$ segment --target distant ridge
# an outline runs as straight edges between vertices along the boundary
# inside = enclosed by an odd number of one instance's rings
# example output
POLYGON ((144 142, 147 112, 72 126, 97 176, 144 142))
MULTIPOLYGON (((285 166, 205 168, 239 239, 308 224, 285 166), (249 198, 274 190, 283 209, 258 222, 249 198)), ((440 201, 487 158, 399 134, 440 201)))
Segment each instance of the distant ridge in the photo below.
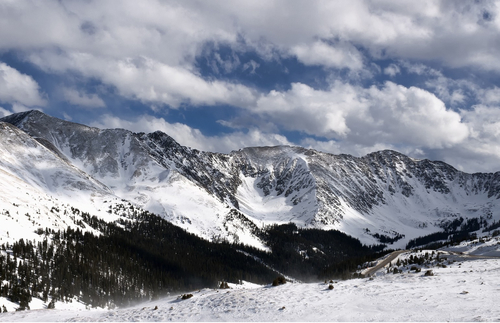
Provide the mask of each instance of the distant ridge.
POLYGON ((54 118, 39 111, 30 111, 3 117, 1 121, 11 123, 39 141, 58 156, 105 186, 118 197, 159 215, 172 223, 208 240, 220 239, 243 242, 265 250, 265 245, 255 232, 266 225, 294 222, 300 227, 341 230, 369 245, 389 240, 391 247, 404 247, 409 240, 441 230, 456 219, 477 218, 487 224, 500 219, 500 172, 467 174, 443 162, 414 159, 392 150, 374 152, 362 157, 330 154, 295 146, 248 147, 226 154, 205 152, 185 147, 163 132, 135 133, 122 129, 99 129, 54 118))

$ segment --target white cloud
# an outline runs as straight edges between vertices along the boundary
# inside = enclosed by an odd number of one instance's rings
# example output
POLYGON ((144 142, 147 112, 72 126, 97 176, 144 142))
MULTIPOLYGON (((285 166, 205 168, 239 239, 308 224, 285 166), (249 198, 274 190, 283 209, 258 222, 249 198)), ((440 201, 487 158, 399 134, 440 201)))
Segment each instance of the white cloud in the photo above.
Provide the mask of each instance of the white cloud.
POLYGON ((468 135, 468 129, 462 122, 459 114, 446 108, 444 103, 433 94, 424 90, 414 87, 407 88, 388 81, 382 89, 371 87, 368 91, 368 98, 370 105, 368 112, 375 124, 365 123, 364 127, 371 130, 366 133, 367 136, 379 134, 378 142, 390 143, 394 144, 398 143, 409 144, 414 147, 439 148, 449 147, 461 143, 468 135))
POLYGON ((276 124, 280 125, 287 130, 295 130, 302 131, 310 135, 322 136, 329 138, 336 138, 345 136, 349 129, 346 124, 345 118, 349 110, 353 110, 359 107, 359 102, 353 100, 356 96, 354 89, 348 85, 337 83, 335 88, 328 92, 315 90, 307 85, 299 83, 293 83, 291 89, 286 92, 272 91, 258 100, 257 105, 253 111, 271 120, 276 124), (347 100, 349 104, 345 104, 347 100))
MULTIPOLYGON (((371 152, 386 149, 392 149, 417 158, 427 158, 444 161, 462 170, 469 172, 500 172, 500 105, 479 105, 456 112, 446 108, 443 102, 430 92, 414 87, 408 88, 389 82, 380 88, 374 87, 366 89, 338 83, 328 91, 316 91, 302 85, 293 87, 289 92, 271 93, 269 97, 279 97, 281 101, 287 102, 288 109, 297 109, 296 113, 286 115, 279 111, 282 106, 276 101, 270 101, 267 110, 259 110, 267 119, 279 123, 283 128, 288 125, 303 126, 299 129, 316 137, 307 137, 298 143, 303 146, 336 154, 345 153, 361 156, 371 152), (326 118, 327 110, 340 107, 339 117, 333 124, 326 118), (332 140, 316 139, 319 135, 332 140), (311 111, 301 115, 300 111, 311 111), (343 93, 348 95, 342 97, 338 96, 343 93), (344 104, 337 106, 338 101, 344 104), (329 131, 331 136, 325 136, 329 131), (305 122, 299 123, 302 118, 305 122)), ((496 88, 485 90, 493 92, 491 102, 495 102, 496 88)))
POLYGON ((499 104, 500 102, 500 88, 496 86, 493 87, 489 89, 485 89, 480 91, 479 96, 480 102, 481 102, 485 104, 499 104))
POLYGON ((462 110, 460 113, 464 123, 469 129, 469 135, 461 145, 451 148, 433 152, 437 160, 443 160, 451 164, 460 169, 470 172, 500 172, 500 106, 492 106, 478 105, 468 110, 462 110))
POLYGON ((27 111, 31 110, 30 108, 22 104, 17 103, 13 103, 12 106, 12 110, 14 113, 18 113, 27 111))
POLYGON ((478 144, 471 145, 470 148, 482 153, 491 153, 497 155, 500 159, 500 107, 490 107, 482 105, 472 107, 474 108, 470 110, 462 110, 461 113, 464 119, 464 121, 468 126, 470 130, 470 139, 478 144))
POLYGON ((315 90, 304 84, 294 83, 289 91, 285 92, 272 91, 259 99, 254 112, 288 130, 302 131, 310 135, 345 141, 366 146, 372 146, 379 142, 389 145, 410 145, 414 147, 441 148, 455 145, 463 141, 468 136, 468 128, 463 125, 459 114, 446 108, 443 102, 431 93, 415 87, 406 88, 388 81, 381 89, 374 86, 367 89, 342 83, 336 81, 328 91, 315 90))
POLYGON ((101 108, 107 106, 104 102, 98 95, 94 94, 88 94, 77 90, 72 88, 63 88, 62 90, 64 99, 71 104, 89 108, 101 108))
POLYGON ((208 104, 206 105, 227 104, 238 106, 246 106, 253 103, 256 95, 255 91, 243 85, 217 80, 206 80, 186 69, 181 67, 175 67, 159 62, 147 57, 127 58, 117 60, 113 59, 109 60, 86 54, 60 55, 55 55, 51 52, 43 52, 30 54, 30 60, 48 71, 59 73, 69 70, 76 70, 88 77, 98 77, 107 84, 113 84, 123 96, 149 103, 157 103, 168 104, 175 109, 184 103, 195 105, 208 104))
POLYGON ((303 44, 296 45, 291 48, 291 53, 297 56, 298 60, 307 65, 315 65, 338 68, 348 68, 352 70, 360 70, 363 66, 362 56, 355 47, 347 43, 338 43, 330 45, 322 41, 317 41, 309 45, 303 44))
POLYGON ((420 63, 415 64, 404 61, 400 61, 401 66, 409 73, 425 76, 425 80, 423 84, 427 90, 431 91, 449 106, 453 108, 463 108, 463 104, 466 103, 467 99, 475 99, 480 102, 484 102, 485 91, 479 87, 476 83, 466 79, 455 78, 455 79, 447 77, 440 71, 420 63))
POLYGON ((72 121, 72 117, 66 113, 63 113, 64 120, 68 121, 72 121))
MULTIPOLYGON (((473 3, 424 1, 402 4, 397 1, 319 1, 312 3, 277 1, 201 1, 163 2, 152 0, 135 1, 131 0, 74 1, 70 0, 62 2, 47 1, 19 0, 4 3, 0 15, 0 51, 19 50, 31 62, 43 68, 58 72, 75 71, 89 77, 97 78, 107 84, 117 87, 123 95, 145 101, 176 106, 183 104, 226 104, 245 106, 253 103, 253 92, 242 85, 224 81, 203 80, 198 73, 195 59, 202 54, 207 43, 230 45, 236 52, 254 49, 264 57, 295 55, 304 64, 363 71, 365 57, 357 48, 363 48, 375 57, 388 58, 437 60, 452 67, 477 66, 487 70, 500 71, 498 60, 500 45, 496 40, 500 27, 497 17, 500 12, 496 4, 488 2, 473 3), (492 19, 483 19, 485 10, 492 19)), ((241 64, 237 58, 227 61, 219 60, 218 65, 225 71, 231 71, 241 64)), ((390 75, 398 72, 393 66, 385 70, 390 75)), ((454 98, 460 100, 457 93, 454 98)))
POLYGON ((398 66, 394 64, 390 64, 389 66, 384 69, 384 74, 386 74, 392 77, 393 77, 400 73, 401 72, 399 66, 398 66))
POLYGON ((28 106, 42 106, 46 104, 46 102, 39 90, 39 84, 30 76, 22 73, 4 63, 0 62, 0 102, 21 104, 28 106))
POLYGON ((0 107, 0 118, 7 116, 12 114, 14 112, 8 111, 10 110, 5 109, 2 107, 0 107))
POLYGON ((249 69, 250 69, 250 74, 255 74, 256 69, 261 65, 253 60, 250 60, 250 61, 244 64, 242 68, 244 72, 245 71, 249 69))
MULTIPOLYGON (((194 57, 200 54, 203 47, 208 41, 225 42, 234 42, 237 35, 228 25, 229 16, 221 22, 200 11, 195 3, 182 4, 144 0, 139 4, 135 1, 107 1, 91 2, 69 1, 64 3, 48 1, 22 1, 5 4, 0 14, 0 36, 2 50, 17 49, 24 51, 26 59, 47 71, 61 73, 73 71, 90 78, 97 78, 106 84, 116 86, 125 97, 177 106, 183 103, 197 104, 247 104, 247 100, 252 98, 252 91, 241 85, 227 82, 201 79, 194 67, 194 57)), ((233 68, 227 64, 223 67, 227 69, 233 68)))

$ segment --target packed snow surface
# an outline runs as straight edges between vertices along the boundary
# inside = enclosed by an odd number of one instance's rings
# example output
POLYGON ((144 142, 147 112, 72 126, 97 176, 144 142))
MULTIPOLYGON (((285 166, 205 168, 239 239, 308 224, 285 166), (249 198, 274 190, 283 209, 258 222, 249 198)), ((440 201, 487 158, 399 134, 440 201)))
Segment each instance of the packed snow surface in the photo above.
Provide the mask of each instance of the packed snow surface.
MULTIPOLYGON (((242 286, 230 284, 231 289, 205 289, 191 292, 193 297, 182 301, 179 294, 121 309, 107 310, 86 309, 80 304, 74 303, 73 308, 67 304, 56 304, 56 310, 44 309, 0 314, 0 321, 500 321, 500 312, 497 297, 500 290, 500 259, 490 258, 479 259, 466 257, 457 259, 446 267, 433 267, 434 276, 425 276, 424 271, 398 274, 387 274, 384 267, 372 278, 355 279, 333 282, 333 290, 328 288, 331 283, 289 283, 276 287, 256 285, 244 282, 242 286)), ((494 239, 482 246, 498 250, 500 246, 498 240, 494 239)), ((400 254, 401 259, 409 258, 409 254, 400 254)))

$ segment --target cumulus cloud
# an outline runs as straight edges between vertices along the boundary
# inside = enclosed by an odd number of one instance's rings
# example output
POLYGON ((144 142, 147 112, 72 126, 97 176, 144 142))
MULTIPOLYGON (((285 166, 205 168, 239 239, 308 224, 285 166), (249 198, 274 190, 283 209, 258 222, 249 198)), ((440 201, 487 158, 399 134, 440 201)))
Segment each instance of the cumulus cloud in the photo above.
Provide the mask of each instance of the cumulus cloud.
POLYGON ((347 153, 359 156, 375 151, 386 149, 393 149, 414 157, 445 161, 462 170, 469 172, 491 172, 499 171, 500 151, 500 108, 497 87, 481 89, 466 83, 460 84, 441 79, 443 83, 452 83, 447 86, 459 86, 472 91, 485 102, 467 109, 453 110, 447 107, 443 101, 431 92, 415 87, 405 87, 388 81, 381 87, 373 86, 366 88, 339 82, 334 83, 330 89, 321 91, 302 84, 294 84, 289 91, 273 91, 259 100, 255 112, 268 122, 272 122, 285 129, 302 131, 309 135, 296 143, 303 146, 332 153, 347 153))
POLYGON ((463 141, 468 135, 468 128, 461 123, 461 118, 459 114, 446 108, 444 103, 430 92, 414 87, 409 88, 389 82, 380 88, 373 86, 367 89, 336 81, 328 91, 315 90, 307 85, 295 83, 289 91, 283 92, 273 91, 259 99, 254 111, 288 130, 302 131, 310 135, 345 141, 370 147, 378 142, 389 144, 404 144, 416 147, 439 148, 455 145, 463 141))
MULTIPOLYGON (((438 60, 451 66, 479 66, 485 69, 500 70, 497 58, 500 51, 500 46, 496 40, 500 26, 496 18, 499 10, 496 5, 486 2, 465 5, 459 2, 420 1, 416 4, 387 1, 320 1, 310 4, 281 1, 256 1, 240 2, 212 1, 208 3, 201 1, 164 2, 145 0, 138 4, 133 0, 74 1, 69 0, 64 2, 20 0, 4 4, 0 17, 0 50, 22 50, 33 64, 59 72, 75 71, 117 87, 125 95, 141 100, 177 106, 183 103, 202 104, 226 104, 245 106, 252 103, 252 93, 242 85, 230 82, 204 80, 197 71, 195 63, 207 43, 226 44, 237 50, 253 49, 264 57, 270 53, 293 54, 304 64, 358 70, 363 67, 363 55, 356 47, 364 48, 375 57, 389 57, 438 60)), ((225 72, 230 71, 241 64, 238 60, 222 61, 219 56, 218 66, 225 72)), ((394 75, 399 71, 392 65, 384 72, 394 75)), ((461 100, 458 92, 453 99, 461 100)))
POLYGON ((482 105, 478 105, 469 110, 465 110, 461 111, 464 121, 470 129, 470 140, 476 143, 470 146, 470 148, 478 152, 483 153, 494 154, 500 157, 500 111, 499 107, 490 107, 482 105))
POLYGON ((397 142, 408 143, 415 147, 441 148, 455 145, 461 143, 468 135, 468 129, 462 122, 459 114, 446 108, 445 104, 433 94, 419 88, 413 87, 407 88, 388 81, 383 88, 379 89, 373 86, 368 91, 368 97, 371 101, 369 112, 376 125, 367 135, 378 133, 385 137, 383 142, 397 142), (377 122, 377 116, 382 116, 383 122, 377 122))
POLYGON ((89 108, 101 108, 107 106, 104 102, 98 95, 94 94, 88 94, 77 90, 72 88, 63 88, 62 90, 64 99, 71 104, 89 108))
POLYGON ((389 66, 384 69, 384 74, 386 74, 392 77, 396 76, 396 75, 401 73, 400 67, 394 64, 390 64, 389 66))
POLYGON ((290 90, 282 92, 273 91, 259 100, 255 112, 264 118, 288 130, 300 130, 310 135, 296 143, 306 147, 333 153, 347 153, 359 156, 375 151, 386 149, 393 149, 417 158, 426 158, 445 161, 462 170, 469 172, 484 172, 499 171, 500 149, 500 107, 497 101, 497 88, 484 89, 484 101, 491 104, 480 104, 468 109, 462 109, 457 112, 446 107, 443 101, 428 91, 415 87, 405 87, 388 81, 381 87, 374 86, 367 88, 337 82, 327 91, 315 90, 303 84, 294 84, 290 90))
POLYGON ((15 103, 28 106, 42 106, 46 104, 46 101, 40 91, 38 83, 30 76, 22 73, 4 63, 0 62, 0 102, 9 103, 15 103))
POLYGON ((299 83, 294 83, 289 91, 285 92, 273 91, 259 99, 253 112, 257 113, 283 127, 287 130, 297 130, 302 131, 310 135, 316 135, 331 138, 344 136, 349 130, 345 121, 345 117, 349 109, 356 109, 359 102, 350 102, 354 104, 346 105, 342 104, 345 100, 349 101, 356 95, 352 93, 353 89, 347 85, 340 84, 335 88, 328 92, 315 90, 307 85, 299 83))
MULTIPOLYGON (((76 72, 90 78, 95 78, 116 87, 126 97, 166 104, 176 107, 183 103, 198 104, 245 104, 252 92, 243 86, 229 82, 204 80, 193 67, 194 59, 208 41, 230 42, 237 36, 228 25, 223 25, 197 9, 195 4, 185 6, 180 4, 144 0, 139 7, 135 1, 110 1, 88 2, 73 1, 59 2, 46 1, 36 2, 26 0, 6 4, 0 15, 1 24, 7 28, 0 28, 1 49, 21 49, 26 59, 48 72, 57 73, 76 72)), ((95 100, 85 102, 95 105, 99 102, 95 100)), ((76 99, 75 93, 71 93, 70 98, 76 99)), ((232 68, 226 64, 223 68, 232 68)))
POLYGON ((291 52, 302 62, 307 65, 315 65, 338 68, 348 68, 354 70, 360 70, 363 66, 362 56, 355 47, 347 43, 338 43, 331 45, 321 41, 317 41, 308 45, 302 43, 291 48, 291 52))
POLYGON ((488 89, 481 89, 479 92, 479 98, 482 103, 487 104, 500 104, 500 88, 496 86, 493 87, 488 89))
POLYGON ((2 107, 0 107, 0 118, 7 116, 12 114, 12 112, 2 107))
POLYGON ((425 89, 434 93, 435 94, 448 105, 454 108, 463 108, 463 104, 469 99, 477 100, 479 102, 483 102, 486 93, 485 89, 481 89, 478 84, 470 80, 462 78, 451 78, 447 77, 440 71, 420 63, 411 63, 407 61, 399 61, 399 63, 407 73, 414 74, 421 76, 425 79, 421 84, 425 89))
MULTIPOLYGON (((182 101, 212 103, 245 104, 226 97, 230 93, 242 94, 234 89, 242 86, 226 82, 214 84, 200 82, 195 63, 207 43, 226 44, 237 50, 253 49, 262 55, 294 55, 304 64, 358 70, 363 67, 363 56, 356 47, 364 48, 375 57, 440 60, 443 64, 456 67, 477 66, 487 70, 500 70, 498 59, 500 45, 496 40, 500 27, 497 19, 499 8, 494 3, 484 2, 475 3, 420 1, 415 4, 386 1, 318 1, 313 4, 281 1, 254 1, 240 2, 212 1, 208 3, 201 1, 164 2, 145 0, 138 4, 133 0, 69 1, 63 2, 20 0, 3 4, 0 20, 0 50, 22 50, 33 63, 42 66, 55 62, 63 56, 84 60, 85 64, 73 64, 62 59, 59 70, 74 70, 118 87, 125 87, 120 77, 137 74, 144 84, 134 95, 139 99, 144 98, 175 105, 182 101), (219 94, 214 97, 194 97, 188 80, 193 80, 205 90, 219 94), (118 69, 119 77, 108 77, 99 69, 103 62, 115 67, 105 73, 118 69), (129 70, 129 62, 147 57, 149 63, 129 70), (150 69, 152 65, 161 69, 161 73, 152 73, 150 69), (45 51, 45 56, 32 55, 40 50, 45 51)), ((221 66, 225 71, 233 69, 237 61, 224 61, 221 66)), ((133 92, 131 83, 123 92, 133 92)), ((395 68, 388 68, 387 73, 396 73, 395 68)))
POLYGON ((174 108, 178 108, 181 104, 186 103, 196 106, 203 104, 209 105, 222 104, 228 104, 236 106, 247 106, 255 101, 255 91, 243 85, 220 80, 206 80, 200 76, 184 68, 167 65, 147 57, 127 58, 117 60, 113 59, 104 59, 85 54, 59 54, 55 57, 52 52, 32 53, 28 59, 46 70, 60 74, 66 70, 78 70, 87 77, 98 77, 107 84, 113 84, 123 96, 149 103, 158 103, 167 104, 174 108))
POLYGON ((12 104, 12 110, 14 113, 18 113, 27 111, 31 110, 30 108, 22 104, 17 103, 17 102, 12 104))
POLYGON ((488 106, 480 104, 475 106, 470 109, 460 111, 463 122, 469 129, 469 135, 463 143, 455 147, 432 151, 427 151, 427 155, 432 155, 435 159, 442 160, 451 164, 459 169, 469 172, 496 172, 500 171, 499 163, 500 157, 500 106, 488 106))

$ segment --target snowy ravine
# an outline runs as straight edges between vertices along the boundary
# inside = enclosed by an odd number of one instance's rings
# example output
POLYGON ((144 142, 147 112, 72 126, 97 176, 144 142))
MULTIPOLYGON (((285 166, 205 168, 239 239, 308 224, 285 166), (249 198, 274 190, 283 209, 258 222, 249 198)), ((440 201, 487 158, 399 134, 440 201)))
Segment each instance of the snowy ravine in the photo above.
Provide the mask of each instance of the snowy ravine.
MULTIPOLYGON (((483 227, 500 220, 500 172, 468 174, 442 162, 415 159, 390 150, 371 153, 363 157, 330 154, 300 147, 281 146, 244 148, 227 154, 204 152, 182 146, 166 134, 159 131, 148 133, 135 133, 122 129, 98 129, 54 118, 35 110, 11 115, 0 120, 14 125, 39 142, 71 167, 88 177, 88 182, 80 182, 87 187, 96 186, 96 194, 112 195, 159 215, 174 224, 209 241, 241 242, 266 251, 267 247, 256 233, 267 225, 293 222, 300 227, 339 230, 358 239, 366 245, 388 243, 388 248, 404 248, 411 239, 439 231, 456 219, 480 219, 483 227)), ((74 191, 58 190, 59 195, 78 194, 74 191)), ((48 194, 52 195, 52 186, 48 185, 48 194)), ((68 197, 74 201, 79 199, 77 195, 68 197)))
MULTIPOLYGON (((500 240, 494 239, 482 243, 478 241, 463 243, 459 246, 446 248, 440 251, 440 257, 447 260, 442 262, 440 266, 431 266, 434 276, 425 276, 426 266, 422 266, 422 272, 405 272, 398 274, 387 273, 387 269, 383 268, 371 278, 354 279, 332 282, 333 289, 329 289, 330 282, 304 284, 298 283, 289 283, 276 287, 255 285, 247 283, 240 285, 230 284, 231 289, 205 289, 192 292, 193 298, 182 300, 176 295, 136 305, 128 308, 109 310, 87 310, 80 304, 56 304, 56 309, 52 310, 44 309, 0 314, 0 321, 500 321, 500 311, 497 296, 500 289, 500 258, 468 258, 451 254, 450 252, 462 252, 466 254, 492 256, 500 256, 500 240)), ((416 253, 407 252, 400 255, 399 260, 407 259, 416 253)), ((0 298, 0 305, 7 300, 0 298)))

